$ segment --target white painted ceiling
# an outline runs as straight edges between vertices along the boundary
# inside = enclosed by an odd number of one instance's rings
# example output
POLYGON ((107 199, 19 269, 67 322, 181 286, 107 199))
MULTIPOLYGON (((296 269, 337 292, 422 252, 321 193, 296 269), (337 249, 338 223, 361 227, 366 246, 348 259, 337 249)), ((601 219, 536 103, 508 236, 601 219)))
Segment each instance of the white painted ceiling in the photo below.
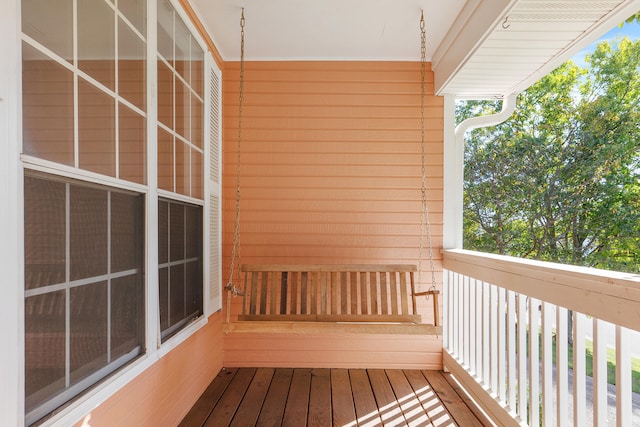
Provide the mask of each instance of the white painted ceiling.
POLYGON ((238 60, 240 56, 240 11, 245 8, 245 59, 250 61, 269 60, 351 60, 416 61, 420 59, 420 12, 424 9, 427 38, 427 60, 432 61, 438 94, 453 94, 460 98, 487 98, 498 97, 523 90, 623 20, 640 9, 640 0, 190 0, 217 47, 224 60, 238 60))
POLYGON ((466 0, 190 0, 200 14, 225 60, 238 60, 240 55, 240 29, 239 24, 242 6, 245 8, 245 59, 253 60, 420 60, 420 13, 424 8, 428 43, 427 53, 430 57, 449 29, 466 0))

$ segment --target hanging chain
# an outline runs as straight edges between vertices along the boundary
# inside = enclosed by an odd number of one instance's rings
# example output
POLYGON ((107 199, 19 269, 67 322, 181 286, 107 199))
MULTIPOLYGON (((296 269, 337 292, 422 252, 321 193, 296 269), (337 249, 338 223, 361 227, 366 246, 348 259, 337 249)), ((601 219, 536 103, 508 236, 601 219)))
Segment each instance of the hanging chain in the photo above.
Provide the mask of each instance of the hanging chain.
POLYGON ((239 267, 240 261, 240 203, 241 197, 240 174, 242 131, 242 114, 244 98, 244 29, 245 25, 244 8, 242 8, 242 13, 240 22, 241 32, 240 55, 239 96, 238 123, 237 153, 236 176, 236 205, 234 225, 234 233, 230 267, 229 274, 229 279, 225 289, 230 290, 236 296, 243 293, 233 284, 234 270, 236 273, 236 282, 240 284, 240 271, 239 267), (238 268, 236 270, 236 264, 238 264, 238 268))
POLYGON ((426 183, 426 170, 425 129, 425 98, 426 94, 425 87, 426 65, 426 33, 424 15, 422 10, 420 22, 421 40, 421 144, 421 171, 422 175, 421 188, 421 201, 422 205, 420 231, 419 258, 418 264, 419 283, 422 283, 422 261, 424 249, 425 232, 426 230, 427 244, 428 248, 431 274, 431 285, 430 290, 436 290, 436 281, 431 230, 426 194, 427 190, 426 183))

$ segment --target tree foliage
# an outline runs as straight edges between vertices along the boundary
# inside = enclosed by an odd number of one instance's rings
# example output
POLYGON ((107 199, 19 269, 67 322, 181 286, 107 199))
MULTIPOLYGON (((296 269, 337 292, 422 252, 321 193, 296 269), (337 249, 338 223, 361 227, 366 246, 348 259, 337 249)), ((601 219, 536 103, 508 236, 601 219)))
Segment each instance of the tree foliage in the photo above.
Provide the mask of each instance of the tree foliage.
MULTIPOLYGON (((606 42, 600 43, 594 52, 585 58, 586 66, 582 68, 569 61, 519 95, 515 112, 509 120, 495 127, 475 130, 466 136, 465 163, 465 248, 483 251, 565 263, 634 272, 640 271, 640 102, 640 42, 622 38, 613 45, 606 42)), ((499 102, 475 101, 457 105, 458 121, 469 117, 496 112, 499 108, 499 102)))

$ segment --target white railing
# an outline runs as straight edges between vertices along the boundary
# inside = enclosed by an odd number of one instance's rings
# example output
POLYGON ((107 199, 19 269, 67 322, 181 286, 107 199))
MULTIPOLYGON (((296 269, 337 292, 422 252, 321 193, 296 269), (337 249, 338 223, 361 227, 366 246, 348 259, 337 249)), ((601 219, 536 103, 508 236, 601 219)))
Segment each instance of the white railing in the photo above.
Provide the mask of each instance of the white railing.
POLYGON ((499 425, 562 426, 627 426, 640 425, 640 397, 632 392, 632 356, 632 349, 640 346, 640 275, 607 271, 459 250, 446 250, 444 254, 444 365, 499 425), (609 386, 607 379, 607 353, 612 357, 614 352, 615 386, 609 386), (569 351, 573 351, 572 369, 569 365, 569 351), (568 344, 571 337, 574 345, 568 344))

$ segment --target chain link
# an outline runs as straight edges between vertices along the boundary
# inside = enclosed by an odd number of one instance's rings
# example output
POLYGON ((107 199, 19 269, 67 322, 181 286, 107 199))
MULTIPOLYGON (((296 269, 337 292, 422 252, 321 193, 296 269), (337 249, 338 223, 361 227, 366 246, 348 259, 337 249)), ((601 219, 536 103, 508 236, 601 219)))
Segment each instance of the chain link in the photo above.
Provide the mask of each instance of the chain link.
POLYGON ((419 249, 418 272, 418 281, 422 284, 422 262, 424 251, 425 231, 426 233, 431 275, 431 285, 430 290, 436 290, 436 280, 431 229, 426 193, 427 193, 426 180, 426 160, 425 137, 425 100, 426 92, 425 88, 426 66, 426 33, 424 15, 422 10, 420 22, 421 42, 421 60, 420 60, 421 74, 421 171, 422 175, 421 180, 421 213, 420 236, 419 249))
POLYGON ((236 274, 236 282, 240 284, 240 271, 239 267, 240 261, 240 203, 241 197, 240 174, 242 131, 242 115, 244 99, 244 42, 245 34, 244 29, 245 25, 244 8, 242 8, 242 13, 240 22, 241 32, 240 55, 239 95, 238 120, 237 154, 236 175, 236 204, 234 224, 234 233, 228 282, 225 288, 231 291, 236 296, 242 293, 233 283, 234 271, 236 274), (236 270, 236 263, 238 267, 236 270))

